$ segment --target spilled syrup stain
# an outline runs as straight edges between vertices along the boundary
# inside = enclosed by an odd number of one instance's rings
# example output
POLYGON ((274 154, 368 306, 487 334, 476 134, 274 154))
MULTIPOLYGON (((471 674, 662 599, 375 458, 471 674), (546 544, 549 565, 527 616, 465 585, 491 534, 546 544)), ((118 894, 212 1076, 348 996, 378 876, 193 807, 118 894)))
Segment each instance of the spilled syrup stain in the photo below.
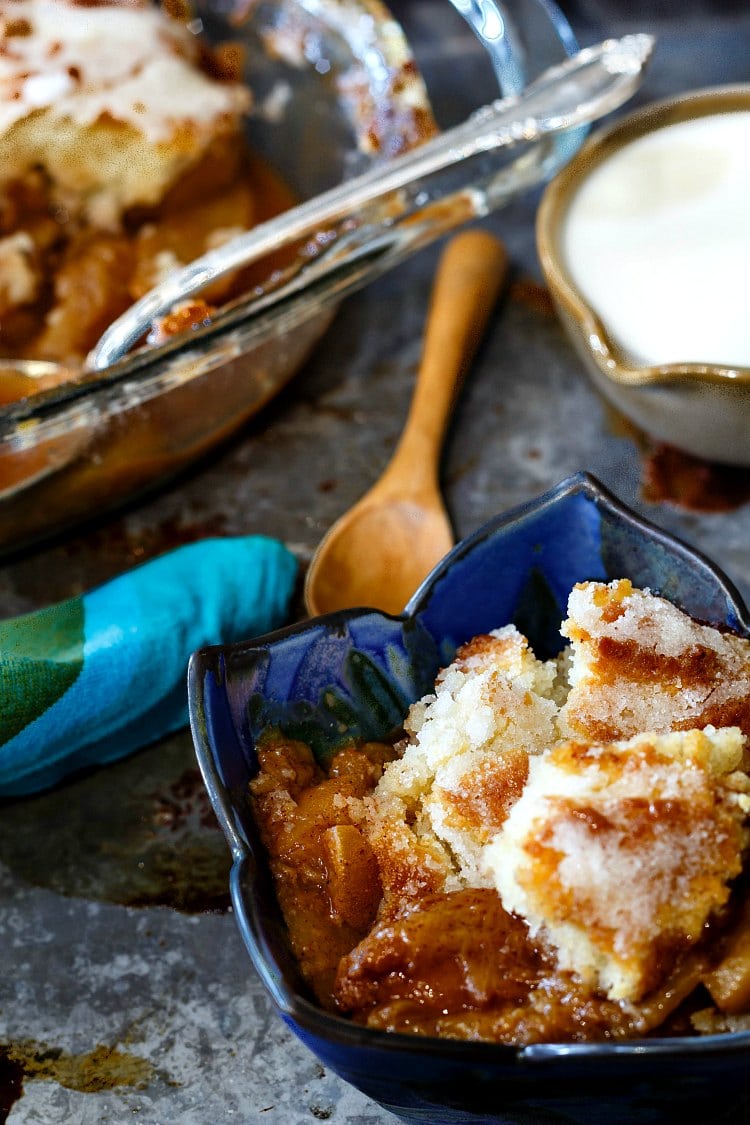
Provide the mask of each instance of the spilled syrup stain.
POLYGON ((202 782, 200 771, 196 768, 191 768, 184 771, 177 780, 169 784, 164 792, 154 793, 152 797, 154 805, 153 820, 155 824, 172 832, 178 832, 189 827, 193 820, 203 828, 213 828, 218 827, 209 799, 202 782))
POLYGON ((6 1122, 11 1109, 16 1102, 22 1097, 24 1069, 22 1064, 11 1056, 9 1047, 0 1046, 0 1122, 6 1122))
POLYGON ((13 562, 13 581, 18 592, 41 604, 57 601, 102 583, 167 551, 202 539, 226 535, 226 520, 221 514, 200 521, 166 520, 137 532, 129 530, 124 520, 120 519, 88 529, 83 533, 52 544, 44 551, 32 551, 13 562), (71 562, 75 564, 76 588, 71 588, 71 562))
POLYGON ((644 499, 651 503, 669 503, 693 511, 707 513, 721 513, 735 510, 750 501, 750 469, 731 466, 705 461, 668 445, 659 444, 646 451, 644 459, 642 488, 644 499))
POLYGON ((152 828, 152 846, 147 846, 138 865, 145 881, 120 897, 121 904, 139 907, 161 905, 186 913, 227 913, 230 907, 228 884, 229 858, 223 847, 218 853, 205 847, 201 838, 204 831, 221 833, 198 769, 189 767, 176 780, 151 795, 150 821, 152 828))
POLYGON ((641 493, 645 501, 651 504, 668 504, 690 511, 707 514, 717 514, 733 511, 750 501, 750 469, 705 460, 665 443, 658 442, 650 438, 611 405, 605 403, 605 414, 609 431, 616 436, 632 441, 638 450, 641 461, 641 493))
POLYGON ((555 311, 551 296, 547 288, 531 279, 523 276, 512 281, 509 290, 510 300, 534 312, 547 317, 554 317, 555 311))
POLYGON ((229 880, 231 857, 201 778, 186 734, 162 744, 153 752, 146 751, 85 776, 74 784, 75 800, 71 800, 72 784, 5 806, 0 821, 0 860, 28 884, 47 888, 59 895, 141 908, 161 905, 186 914, 227 913, 230 907, 229 880), (149 772, 155 767, 172 775, 162 778, 149 772), (39 839, 46 841, 43 856, 39 849, 39 839))
POLYGON ((78 539, 68 540, 62 548, 66 556, 91 555, 110 560, 114 564, 136 565, 169 550, 206 538, 219 537, 225 534, 226 522, 223 516, 217 515, 206 520, 185 522, 178 518, 165 520, 136 532, 130 531, 124 522, 120 521, 92 530, 78 539))
POLYGON ((23 1079, 43 1079, 55 1081, 62 1086, 82 1093, 93 1093, 125 1086, 136 1089, 144 1089, 155 1076, 155 1069, 147 1060, 114 1047, 99 1045, 89 1052, 79 1055, 73 1055, 61 1049, 27 1041, 0 1044, 0 1122, 6 1122, 13 1105, 23 1097, 23 1079))

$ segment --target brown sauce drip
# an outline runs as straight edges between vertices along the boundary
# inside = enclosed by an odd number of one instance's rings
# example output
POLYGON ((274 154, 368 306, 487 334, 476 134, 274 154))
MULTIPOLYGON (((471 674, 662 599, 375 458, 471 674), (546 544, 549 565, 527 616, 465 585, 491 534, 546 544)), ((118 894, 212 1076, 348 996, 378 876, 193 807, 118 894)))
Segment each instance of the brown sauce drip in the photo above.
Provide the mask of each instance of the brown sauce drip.
POLYGON ((649 503, 668 503, 693 511, 711 513, 732 511, 750 501, 750 468, 737 467, 706 461, 668 445, 660 444, 652 447, 644 454, 643 473, 643 496, 649 503))

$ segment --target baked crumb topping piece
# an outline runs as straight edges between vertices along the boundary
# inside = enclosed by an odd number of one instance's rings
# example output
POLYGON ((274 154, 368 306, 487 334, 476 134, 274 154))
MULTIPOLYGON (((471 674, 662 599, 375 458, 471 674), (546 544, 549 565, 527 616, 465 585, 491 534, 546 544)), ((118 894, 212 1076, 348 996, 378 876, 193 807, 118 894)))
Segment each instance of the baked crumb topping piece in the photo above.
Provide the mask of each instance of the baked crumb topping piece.
POLYGON ((81 213, 97 228, 117 229, 123 213, 133 206, 157 204, 186 168, 197 161, 216 136, 236 130, 238 121, 250 108, 250 91, 237 82, 218 81, 202 68, 200 44, 186 24, 171 18, 150 2, 90 4, 66 0, 1 0, 0 11, 0 171, 1 181, 24 180, 37 166, 45 169, 52 202, 76 215, 81 213))
POLYGON ((627 738, 644 730, 659 733, 692 728, 738 726, 746 736, 750 733, 750 646, 745 639, 696 622, 665 599, 635 588, 625 579, 606 584, 590 582, 577 585, 570 593, 567 618, 560 630, 571 642, 570 691, 560 717, 561 730, 573 737, 581 736, 603 741, 627 738))
POLYGON ((744 739, 738 728, 643 735, 605 745, 563 741, 531 762, 528 783, 501 831, 483 855, 505 907, 526 919, 532 937, 539 936, 556 950, 560 968, 573 971, 613 999, 637 1001, 658 984, 678 954, 701 939, 706 922, 720 911, 729 898, 731 881, 740 873, 748 841, 749 781, 741 769, 744 739))
MULTIPOLYGON (((240 59, 229 66, 219 48, 213 50, 185 23, 147 0, 96 3, 89 0, 0 0, 0 355, 53 361, 76 367, 113 319, 169 273, 258 222, 266 198, 242 131, 252 101, 249 89, 240 80, 240 59)), ((212 305, 226 300, 237 278, 229 278, 202 294, 212 305)))
POLYGON ((512 625, 475 638, 458 650, 453 663, 439 674, 433 695, 413 704, 404 723, 409 740, 401 746, 402 757, 387 768, 370 804, 371 839, 380 863, 386 901, 408 899, 430 891, 486 886, 491 882, 482 867, 481 851, 500 827, 526 781, 529 756, 540 753, 554 739, 557 708, 553 698, 558 670, 555 662, 540 663, 532 653, 525 638, 512 625))

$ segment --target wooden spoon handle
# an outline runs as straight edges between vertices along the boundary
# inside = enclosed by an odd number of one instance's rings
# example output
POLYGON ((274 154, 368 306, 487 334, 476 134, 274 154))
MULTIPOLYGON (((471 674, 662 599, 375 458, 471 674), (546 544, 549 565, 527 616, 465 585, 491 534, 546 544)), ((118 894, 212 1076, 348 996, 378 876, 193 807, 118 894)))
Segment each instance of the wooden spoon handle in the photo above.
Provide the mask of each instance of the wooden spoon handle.
POLYGON ((507 273, 507 253, 499 240, 484 229, 471 229, 459 233, 448 242, 439 262, 429 310, 421 361, 414 392, 405 427, 393 458, 385 474, 401 478, 405 475, 414 482, 434 479, 447 424, 463 379, 480 340, 507 273))

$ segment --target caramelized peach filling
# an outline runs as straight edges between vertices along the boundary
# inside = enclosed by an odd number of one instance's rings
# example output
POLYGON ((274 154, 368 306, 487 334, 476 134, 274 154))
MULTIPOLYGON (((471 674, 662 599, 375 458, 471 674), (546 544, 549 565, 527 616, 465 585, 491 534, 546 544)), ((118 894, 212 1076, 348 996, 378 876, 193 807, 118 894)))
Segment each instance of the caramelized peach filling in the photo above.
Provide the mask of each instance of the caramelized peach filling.
POLYGON ((551 951, 530 936, 526 922, 504 909, 496 889, 478 888, 426 893, 405 901, 390 914, 383 910, 380 872, 364 828, 362 799, 374 790, 384 763, 394 759, 394 748, 384 744, 352 745, 335 757, 327 771, 317 764, 306 744, 275 738, 260 750, 260 771, 251 785, 252 810, 268 855, 291 946, 305 978, 321 1005, 373 1027, 399 1032, 511 1043, 623 1039, 660 1033, 692 1033, 688 1013, 714 1003, 718 1012, 747 1012, 750 1007, 750 911, 744 891, 738 891, 720 923, 714 924, 698 947, 687 951, 665 950, 659 984, 635 1005, 611 1000, 570 972, 561 971, 551 951))

